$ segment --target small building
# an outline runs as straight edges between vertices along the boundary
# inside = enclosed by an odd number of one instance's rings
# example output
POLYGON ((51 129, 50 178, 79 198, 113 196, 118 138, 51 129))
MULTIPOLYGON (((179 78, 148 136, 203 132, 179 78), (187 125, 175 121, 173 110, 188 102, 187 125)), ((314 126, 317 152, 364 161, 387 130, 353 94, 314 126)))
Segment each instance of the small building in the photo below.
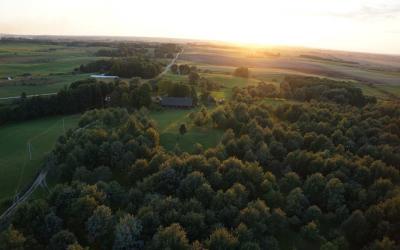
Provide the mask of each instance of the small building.
POLYGON ((189 97, 162 97, 160 102, 161 106, 165 107, 176 108, 192 108, 193 106, 193 99, 189 97))
POLYGON ((119 79, 119 77, 117 76, 108 76, 104 74, 99 74, 101 75, 93 75, 89 76, 92 78, 99 79, 119 79))

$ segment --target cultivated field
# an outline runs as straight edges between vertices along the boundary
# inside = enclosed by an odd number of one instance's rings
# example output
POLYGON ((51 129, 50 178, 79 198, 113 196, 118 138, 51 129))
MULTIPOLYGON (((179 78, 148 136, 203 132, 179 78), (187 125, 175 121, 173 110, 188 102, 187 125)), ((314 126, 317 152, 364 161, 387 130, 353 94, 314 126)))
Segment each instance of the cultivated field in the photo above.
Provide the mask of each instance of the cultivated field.
MULTIPOLYGON (((376 55, 371 54, 305 49, 280 48, 282 47, 263 49, 245 49, 237 47, 226 47, 200 46, 192 45, 185 50, 185 54, 181 58, 182 62, 195 64, 198 68, 219 73, 229 73, 233 71, 235 67, 242 66, 250 67, 254 78, 265 80, 281 81, 285 75, 305 75, 325 77, 336 79, 353 81, 362 84, 373 85, 378 96, 382 98, 400 97, 400 56, 376 55)), ((367 86, 364 90, 369 91, 367 86)))

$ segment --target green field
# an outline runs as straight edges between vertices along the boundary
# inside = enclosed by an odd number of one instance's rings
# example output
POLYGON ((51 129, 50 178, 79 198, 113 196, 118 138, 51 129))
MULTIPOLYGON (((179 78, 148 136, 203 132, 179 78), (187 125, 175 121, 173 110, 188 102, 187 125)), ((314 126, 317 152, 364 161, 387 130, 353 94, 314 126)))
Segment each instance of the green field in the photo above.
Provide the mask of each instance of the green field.
POLYGON ((78 74, 76 75, 68 74, 66 75, 55 75, 44 77, 37 78, 29 81, 24 81, 18 80, 10 81, 10 83, 2 84, 0 82, 0 98, 5 97, 16 96, 20 96, 23 91, 28 95, 40 94, 49 93, 53 93, 58 91, 64 87, 75 81, 87 78, 89 77, 89 74, 78 74))
POLYGON ((194 150, 194 144, 198 143, 202 145, 204 148, 208 148, 217 145, 222 137, 223 131, 211 128, 201 128, 193 126, 190 122, 188 115, 195 110, 178 110, 169 109, 162 111, 149 113, 151 118, 156 121, 159 130, 160 136, 160 142, 163 147, 168 150, 173 150, 177 144, 182 151, 191 152, 194 150), (181 124, 185 124, 187 128, 187 133, 182 136, 179 133, 179 128, 181 124))
POLYGON ((96 57, 95 52, 104 47, 80 47, 61 45, 52 45, 29 43, 12 43, 0 42, 0 97, 18 96, 23 92, 29 95, 55 92, 74 81, 88 77, 88 74, 73 74, 74 69, 85 63, 103 58, 101 57, 96 57), (13 80, 6 80, 9 76, 13 80))
POLYGON ((73 115, 71 116, 46 118, 24 122, 5 125, 0 127, 0 190, 0 202, 10 198, 18 191, 26 187, 33 179, 42 166, 43 160, 47 153, 52 150, 57 139, 63 132, 63 120, 64 118, 65 129, 74 128, 77 124, 79 119, 79 115, 73 115), (28 146, 29 141, 31 144, 31 149, 32 159, 29 161, 28 146))

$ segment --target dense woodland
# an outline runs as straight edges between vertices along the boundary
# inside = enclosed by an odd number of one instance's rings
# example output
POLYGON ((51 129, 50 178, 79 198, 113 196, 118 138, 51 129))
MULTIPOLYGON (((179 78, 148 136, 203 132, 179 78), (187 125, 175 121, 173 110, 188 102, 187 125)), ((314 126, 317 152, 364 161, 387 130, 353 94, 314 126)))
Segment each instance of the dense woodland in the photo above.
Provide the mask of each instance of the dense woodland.
POLYGON ((363 96, 360 91, 341 84, 303 84, 303 79, 287 79, 278 89, 275 85, 263 83, 245 88, 236 88, 231 101, 212 110, 202 109, 204 121, 197 126, 211 126, 225 131, 220 144, 206 150, 199 147, 194 154, 185 153, 183 148, 169 153, 161 147, 156 125, 148 116, 145 110, 130 112, 122 108, 96 109, 83 114, 78 128, 60 137, 46 164, 51 178, 60 182, 46 198, 23 204, 12 218, 11 226, 0 235, 0 249, 140 249, 280 249, 291 242, 299 249, 395 249, 399 246, 400 218, 400 106, 394 103, 382 104, 363 96), (285 104, 273 106, 264 102, 265 97, 283 96, 289 99, 285 104))
POLYGON ((23 94, 20 99, 10 104, 0 106, 0 124, 13 121, 21 121, 48 116, 70 114, 80 113, 91 109, 117 106, 132 109, 143 107, 149 107, 151 104, 152 87, 148 84, 139 84, 139 79, 133 78, 130 82, 120 81, 112 82, 108 83, 104 82, 98 82, 94 79, 81 80, 73 83, 68 87, 61 90, 55 95, 49 96, 39 96, 28 98, 23 94))
POLYGON ((79 67, 79 71, 83 73, 96 73, 96 72, 109 74, 125 78, 140 77, 146 79, 152 78, 157 76, 161 72, 162 66, 161 64, 156 62, 141 58, 133 58, 128 58, 118 59, 102 60, 98 60, 79 67))

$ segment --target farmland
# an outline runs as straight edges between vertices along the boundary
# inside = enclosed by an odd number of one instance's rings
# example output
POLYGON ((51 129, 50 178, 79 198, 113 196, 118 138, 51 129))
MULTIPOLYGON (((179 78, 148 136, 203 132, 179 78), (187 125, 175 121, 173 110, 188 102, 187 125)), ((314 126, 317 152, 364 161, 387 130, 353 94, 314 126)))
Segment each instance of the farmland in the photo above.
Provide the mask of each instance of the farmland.
POLYGON ((55 92, 74 81, 88 77, 88 74, 75 74, 73 70, 83 64, 100 58, 93 55, 100 47, 78 47, 62 45, 54 45, 30 43, 23 43, 1 42, 0 45, 0 98, 12 96, 19 96, 23 91, 28 95, 55 92), (13 80, 7 80, 9 76, 13 80))
MULTIPOLYGON (((308 49, 279 47, 268 49, 245 49, 237 47, 230 47, 224 48, 201 46, 192 46, 186 50, 185 54, 181 58, 182 62, 192 63, 202 70, 218 73, 231 73, 235 67, 245 65, 251 68, 253 77, 262 80, 271 80, 279 82, 283 79, 285 75, 302 75, 324 77, 340 80, 354 81, 360 84, 372 84, 380 98, 388 98, 387 92, 398 97, 400 82, 400 57, 380 55, 374 55, 358 53, 314 50, 308 49), (300 55, 306 52, 313 55, 336 59, 334 60, 317 60, 310 58, 305 58, 300 55), (280 56, 269 56, 270 51, 276 51, 273 53, 280 56), (355 62, 350 64, 341 62, 339 60, 355 62), (262 53, 259 51, 265 51, 269 53, 262 53)), ((371 92, 368 86, 362 89, 371 92)))

